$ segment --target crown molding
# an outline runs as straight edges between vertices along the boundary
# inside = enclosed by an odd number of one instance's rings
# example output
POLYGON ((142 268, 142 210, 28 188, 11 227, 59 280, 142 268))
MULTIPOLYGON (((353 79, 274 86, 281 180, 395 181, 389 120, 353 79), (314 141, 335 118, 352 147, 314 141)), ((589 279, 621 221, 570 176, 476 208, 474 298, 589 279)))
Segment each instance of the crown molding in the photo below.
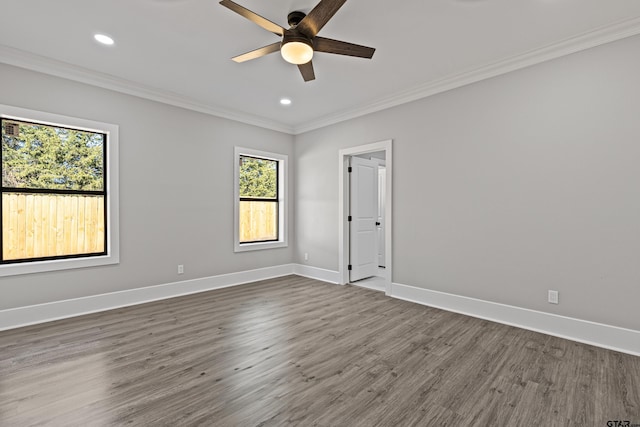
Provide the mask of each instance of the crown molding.
POLYGON ((362 108, 358 107, 330 114, 294 127, 294 135, 300 134, 410 102, 467 85, 514 71, 585 50, 636 35, 640 34, 640 17, 635 17, 580 34, 555 43, 478 67, 459 74, 447 76, 441 79, 421 84, 387 97, 380 98, 362 108))
POLYGON ((0 45, 0 63, 6 64, 71 80, 166 104, 255 126, 289 134, 293 134, 293 128, 284 124, 244 113, 205 104, 185 96, 138 83, 57 60, 38 55, 3 45, 0 45))
POLYGON ((155 101, 279 132, 296 135, 393 107, 524 68, 629 37, 640 34, 640 17, 635 17, 592 30, 543 47, 487 64, 464 72, 421 84, 386 97, 379 98, 364 106, 344 110, 293 126, 270 120, 261 117, 206 104, 182 95, 137 83, 110 75, 6 46, 0 44, 0 62, 19 67, 155 101))

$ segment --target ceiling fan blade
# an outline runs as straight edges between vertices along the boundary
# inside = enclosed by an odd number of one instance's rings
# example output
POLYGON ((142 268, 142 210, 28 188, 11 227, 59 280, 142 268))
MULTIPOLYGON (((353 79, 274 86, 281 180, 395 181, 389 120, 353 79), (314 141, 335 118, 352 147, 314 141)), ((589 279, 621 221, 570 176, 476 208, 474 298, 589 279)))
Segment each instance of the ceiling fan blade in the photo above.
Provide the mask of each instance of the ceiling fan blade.
POLYGON ((254 50, 237 56, 232 58, 232 60, 238 63, 244 62, 250 60, 255 59, 280 50, 281 42, 277 42, 254 50))
POLYGON ((305 35, 310 38, 316 37, 316 35, 333 16, 346 1, 347 0, 321 0, 302 21, 298 24, 296 28, 305 35))
POLYGON ((253 12, 234 2, 230 0, 221 0, 220 4, 235 12, 258 25, 268 31, 280 36, 283 36, 284 32, 284 28, 253 12))
POLYGON ((314 51, 336 54, 358 57, 371 59, 375 51, 375 48, 368 47, 350 43, 326 38, 320 37, 315 37, 313 41, 314 51))
POLYGON ((314 69, 313 68, 312 61, 310 61, 305 64, 298 65, 298 67, 300 71, 305 82, 311 81, 315 79, 314 69))

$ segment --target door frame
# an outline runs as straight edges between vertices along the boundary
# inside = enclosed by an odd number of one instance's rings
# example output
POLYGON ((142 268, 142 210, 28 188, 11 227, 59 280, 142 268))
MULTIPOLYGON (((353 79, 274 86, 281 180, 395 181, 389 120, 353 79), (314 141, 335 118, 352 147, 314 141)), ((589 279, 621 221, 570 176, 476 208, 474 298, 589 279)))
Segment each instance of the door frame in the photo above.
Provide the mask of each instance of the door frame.
MULTIPOLYGON (((380 173, 380 169, 383 168, 384 170, 385 177, 384 181, 385 185, 385 202, 384 206, 386 207, 386 160, 376 159, 378 164, 378 181, 379 179, 380 173)), ((381 221, 381 223, 385 230, 386 230, 386 222, 384 209, 383 209, 381 221)), ((386 250, 384 254, 385 260, 386 263, 386 250)), ((378 245, 378 252, 380 252, 380 248, 378 245)), ((378 194, 380 194, 380 189, 378 189, 378 194)), ((379 202, 381 200, 378 200, 378 204, 379 202)))
POLYGON ((392 276, 392 231, 393 227, 392 216, 392 179, 393 175, 392 166, 392 139, 377 142, 339 150, 338 156, 339 166, 339 222, 339 283, 343 285, 349 283, 348 265, 349 261, 349 226, 348 222, 349 194, 349 182, 347 168, 348 161, 351 156, 381 151, 385 151, 386 175, 385 232, 385 265, 385 292, 388 296, 391 292, 392 276))

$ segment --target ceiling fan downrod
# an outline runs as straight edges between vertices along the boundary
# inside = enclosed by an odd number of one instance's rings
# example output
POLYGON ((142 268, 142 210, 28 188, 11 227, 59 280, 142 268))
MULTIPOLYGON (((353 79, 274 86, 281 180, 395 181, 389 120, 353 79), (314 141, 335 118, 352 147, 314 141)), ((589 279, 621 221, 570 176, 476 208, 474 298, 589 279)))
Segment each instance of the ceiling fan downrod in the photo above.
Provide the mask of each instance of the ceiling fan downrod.
POLYGON ((288 14, 287 19, 289 25, 293 28, 297 26, 302 20, 306 15, 305 13, 298 11, 293 11, 288 14))

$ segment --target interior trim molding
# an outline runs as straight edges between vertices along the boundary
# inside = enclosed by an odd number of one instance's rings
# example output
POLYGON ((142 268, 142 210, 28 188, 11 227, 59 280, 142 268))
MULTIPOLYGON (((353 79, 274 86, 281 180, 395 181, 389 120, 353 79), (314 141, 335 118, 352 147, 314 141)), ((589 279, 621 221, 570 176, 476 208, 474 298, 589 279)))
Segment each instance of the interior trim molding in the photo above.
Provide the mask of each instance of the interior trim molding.
POLYGON ((392 282, 392 290, 390 296, 395 298, 491 321, 537 332, 633 355, 640 356, 640 331, 634 330, 533 310, 467 297, 400 284, 392 282))
POLYGON ((0 44, 0 62, 17 67, 39 72, 98 87, 194 111, 259 127, 289 134, 293 134, 293 128, 278 122, 245 113, 219 107, 208 105, 183 95, 145 85, 57 60, 34 54, 0 44))
POLYGON ((365 106, 336 112, 295 126, 291 126, 256 116, 215 106, 208 105, 185 96, 168 91, 132 82, 131 81, 9 47, 0 44, 0 62, 19 67, 52 75, 191 110, 272 130, 294 135, 299 134, 403 104, 513 71, 622 39, 640 34, 640 16, 604 26, 518 55, 505 58, 458 74, 446 76, 438 80, 425 83, 386 97, 380 98, 365 106))
POLYGON ((294 264, 286 264, 277 266, 263 268, 171 283, 90 296, 9 309, 0 310, 0 331, 58 320, 140 304, 207 291, 229 287, 294 274, 294 264))
POLYGON ((640 17, 636 17, 583 33, 579 35, 520 54, 502 59, 458 74, 449 75, 437 80, 418 85, 387 97, 379 98, 363 108, 353 108, 330 114, 294 127, 294 135, 299 134, 383 110, 477 82, 558 58, 629 37, 640 34, 640 17))
POLYGON ((340 284, 340 275, 338 271, 336 271, 300 264, 294 264, 293 274, 326 282, 334 284, 340 284))

